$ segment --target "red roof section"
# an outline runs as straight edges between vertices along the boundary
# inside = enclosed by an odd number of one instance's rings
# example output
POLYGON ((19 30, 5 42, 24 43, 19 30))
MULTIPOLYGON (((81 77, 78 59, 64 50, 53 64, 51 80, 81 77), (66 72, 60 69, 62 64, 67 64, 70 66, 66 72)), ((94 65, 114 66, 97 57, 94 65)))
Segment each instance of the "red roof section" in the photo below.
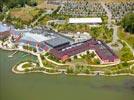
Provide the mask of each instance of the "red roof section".
POLYGON ((56 57, 56 58, 61 59, 66 55, 69 57, 70 57, 83 52, 86 51, 91 50, 95 50, 96 54, 98 55, 100 59, 104 61, 108 60, 110 62, 114 62, 115 59, 119 59, 118 58, 111 49, 111 48, 108 47, 104 42, 96 40, 97 39, 92 39, 82 42, 76 43, 72 45, 68 45, 68 46, 64 48, 60 47, 56 48, 50 50, 50 54, 51 54, 56 57), (61 48, 63 49, 58 49, 61 48))

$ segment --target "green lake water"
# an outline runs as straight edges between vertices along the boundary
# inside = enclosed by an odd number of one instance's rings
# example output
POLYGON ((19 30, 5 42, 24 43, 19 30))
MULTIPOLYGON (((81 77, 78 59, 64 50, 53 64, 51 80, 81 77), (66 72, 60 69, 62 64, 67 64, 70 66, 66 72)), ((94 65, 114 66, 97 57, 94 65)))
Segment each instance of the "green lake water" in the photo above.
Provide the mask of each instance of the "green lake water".
POLYGON ((34 57, 21 52, 16 53, 13 58, 8 58, 8 55, 12 54, 14 52, 11 52, 0 50, 0 100, 134 100, 134 77, 126 76, 110 77, 98 76, 94 77, 84 76, 76 76, 56 75, 48 75, 41 73, 32 73, 21 75, 14 74, 11 70, 12 66, 20 62, 31 59, 36 62, 36 58, 34 57))

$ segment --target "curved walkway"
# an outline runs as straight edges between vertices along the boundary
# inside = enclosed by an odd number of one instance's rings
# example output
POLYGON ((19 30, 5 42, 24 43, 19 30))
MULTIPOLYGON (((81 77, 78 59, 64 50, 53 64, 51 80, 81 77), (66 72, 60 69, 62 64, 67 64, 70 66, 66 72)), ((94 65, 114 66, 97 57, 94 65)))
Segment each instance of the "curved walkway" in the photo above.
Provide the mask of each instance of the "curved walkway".
POLYGON ((56 62, 50 59, 47 58, 49 57, 45 57, 46 60, 56 65, 61 66, 66 66, 68 64, 64 64, 56 62))
POLYGON ((100 2, 102 6, 105 10, 107 14, 108 18, 108 27, 112 26, 111 25, 112 20, 111 22, 112 19, 112 13, 111 12, 107 7, 104 2, 100 0, 100 2))
MULTIPOLYGON (((17 49, 13 49, 1 48, 5 50, 14 51, 15 50, 24 52, 29 53, 33 55, 37 56, 39 61, 40 67, 42 67, 48 70, 52 70, 54 68, 49 68, 44 66, 41 59, 40 54, 35 53, 30 51, 17 49)), ((51 73, 44 71, 32 71, 35 72, 42 72, 48 74, 61 74, 62 72, 66 72, 66 69, 57 69, 61 72, 51 73)), ((111 64, 107 65, 91 65, 89 66, 98 67, 106 67, 116 65, 124 62, 120 62, 120 63, 111 64)), ((130 75, 134 76, 134 75, 129 73, 124 73, 126 74, 119 74, 115 75, 117 74, 112 75, 108 75, 108 76, 112 76, 125 75, 130 75)), ((15 74, 16 73, 23 74, 28 72, 19 72, 18 72, 13 69, 16 67, 13 67, 12 70, 15 74)), ((105 75, 103 71, 99 71, 100 74, 98 75, 105 75)), ((128 61, 126 62, 130 63, 134 62, 134 60, 130 60, 132 61, 128 61)), ((134 64, 130 66, 130 68, 131 70, 134 66, 134 64)), ((96 71, 94 75, 97 75, 98 71, 96 71)), ((80 75, 84 75, 82 72, 81 74, 77 74, 80 75)), ((22 71, 22 68, 19 67, 20 70, 22 71)), ((86 74, 87 76, 89 75, 87 74, 86 74)), ((91 76, 93 76, 92 74, 91 76)))

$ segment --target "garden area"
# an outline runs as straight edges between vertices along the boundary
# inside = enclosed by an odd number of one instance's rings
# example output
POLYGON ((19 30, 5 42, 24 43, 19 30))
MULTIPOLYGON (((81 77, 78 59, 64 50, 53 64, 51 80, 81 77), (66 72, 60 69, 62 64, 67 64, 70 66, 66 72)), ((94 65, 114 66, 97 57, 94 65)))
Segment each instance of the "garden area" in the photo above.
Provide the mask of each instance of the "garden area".
POLYGON ((89 53, 87 50, 87 54, 81 55, 78 57, 79 56, 74 56, 73 58, 66 61, 65 63, 75 67, 78 65, 83 66, 95 65, 99 65, 101 63, 99 59, 97 58, 95 53, 93 52, 89 53))
POLYGON ((103 26, 97 27, 92 27, 90 31, 90 35, 95 38, 99 40, 105 41, 107 43, 112 42, 113 38, 112 36, 113 34, 113 29, 108 29, 107 26, 101 25, 103 26))

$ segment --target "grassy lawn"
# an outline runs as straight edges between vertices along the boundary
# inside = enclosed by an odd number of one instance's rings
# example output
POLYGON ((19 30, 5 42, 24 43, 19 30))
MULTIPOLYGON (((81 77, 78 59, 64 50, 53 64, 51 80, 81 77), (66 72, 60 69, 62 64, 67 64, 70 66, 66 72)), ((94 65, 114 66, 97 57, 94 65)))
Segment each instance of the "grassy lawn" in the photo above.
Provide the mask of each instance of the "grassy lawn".
POLYGON ((51 63, 50 63, 45 60, 44 59, 43 64, 46 68, 47 67, 51 68, 55 68, 55 66, 51 63))
POLYGON ((35 8, 27 7, 23 8, 19 8, 11 9, 10 14, 11 17, 13 17, 21 19, 23 21, 29 22, 33 20, 33 18, 39 14, 40 12, 40 10, 35 8))
POLYGON ((66 63, 70 64, 69 63, 74 66, 80 65, 81 66, 86 66, 95 65, 99 65, 100 63, 100 61, 99 60, 95 58, 90 56, 91 55, 83 55, 85 56, 81 56, 81 58, 75 58, 72 60, 66 63))
POLYGON ((25 64, 21 67, 23 68, 27 68, 32 67, 32 64, 30 63, 26 63, 28 64, 25 64))
POLYGON ((118 33, 118 37, 119 35, 120 39, 125 40, 134 50, 134 35, 132 35, 128 33, 124 32, 122 28, 119 28, 118 33))
POLYGON ((134 59, 133 55, 129 48, 126 46, 124 46, 121 50, 119 54, 121 55, 119 55, 121 60, 123 61, 127 61, 132 60, 134 59))
POLYGON ((12 24, 17 28, 23 28, 25 24, 26 25, 30 25, 30 23, 34 21, 37 17, 41 15, 43 11, 39 9, 31 7, 23 7, 21 8, 17 8, 11 9, 8 17, 6 21, 8 23, 12 24))
MULTIPOLYGON (((130 49, 126 44, 121 42, 123 46, 124 47, 120 50, 119 55, 120 59, 123 61, 134 60, 134 57, 130 49)), ((124 32, 124 30, 120 27, 118 30, 118 35, 120 39, 126 41, 134 50, 134 35, 132 35, 128 33, 124 32)))
POLYGON ((45 18, 40 19, 39 22, 41 24, 46 25, 47 21, 52 20, 58 20, 56 19, 61 20, 66 20, 66 21, 72 16, 60 14, 54 14, 50 15, 48 14, 43 17, 45 18))
POLYGON ((130 66, 133 64, 129 63, 125 63, 127 62, 113 66, 109 67, 103 69, 106 75, 115 74, 119 74, 128 73, 132 73, 133 75, 134 71, 133 69, 131 70, 130 71, 130 66))

